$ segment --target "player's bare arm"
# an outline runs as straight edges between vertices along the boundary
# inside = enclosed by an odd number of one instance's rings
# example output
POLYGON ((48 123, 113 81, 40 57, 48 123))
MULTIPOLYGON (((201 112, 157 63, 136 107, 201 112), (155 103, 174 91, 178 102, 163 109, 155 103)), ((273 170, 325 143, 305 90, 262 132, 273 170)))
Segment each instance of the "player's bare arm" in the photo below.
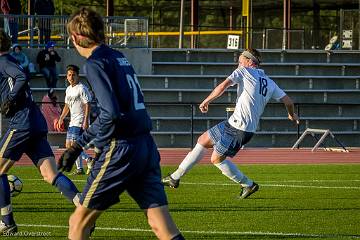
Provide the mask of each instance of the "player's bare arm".
POLYGON ((292 99, 287 95, 285 95, 281 100, 284 104, 288 112, 288 119, 292 121, 296 122, 296 124, 299 124, 300 122, 299 118, 295 112, 294 109, 294 105, 292 99))
POLYGON ((63 124, 64 118, 68 115, 69 111, 69 108, 67 104, 65 104, 61 115, 59 118, 57 125, 57 126, 60 130, 61 125, 63 124))
POLYGON ((208 105, 214 100, 219 97, 224 93, 226 89, 232 85, 232 81, 228 79, 226 79, 215 88, 210 94, 199 106, 199 108, 202 113, 206 113, 208 110, 208 105))
POLYGON ((89 123, 90 109, 91 108, 90 103, 86 103, 85 105, 84 103, 84 119, 82 128, 85 129, 87 129, 89 127, 89 123))

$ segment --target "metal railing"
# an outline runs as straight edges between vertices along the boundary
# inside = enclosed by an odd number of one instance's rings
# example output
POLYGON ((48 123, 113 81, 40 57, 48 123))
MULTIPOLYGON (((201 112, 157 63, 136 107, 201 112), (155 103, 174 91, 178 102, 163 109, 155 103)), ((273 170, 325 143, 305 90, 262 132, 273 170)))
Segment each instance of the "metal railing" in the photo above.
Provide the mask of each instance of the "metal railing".
MULTIPOLYGON (((195 136, 196 132, 194 128, 194 123, 196 119, 195 115, 195 111, 200 103, 191 102, 175 103, 151 102, 146 103, 146 107, 157 106, 187 106, 189 110, 183 117, 188 117, 189 123, 189 130, 185 132, 191 136, 191 140, 189 143, 189 147, 194 147, 194 141, 196 141, 195 136)), ((302 133, 301 131, 303 124, 307 125, 301 120, 303 116, 302 115, 302 109, 303 107, 320 105, 325 106, 333 106, 338 109, 338 105, 351 106, 359 106, 359 104, 354 102, 353 104, 347 103, 348 104, 321 103, 315 104, 317 103, 305 103, 295 104, 296 111, 300 119, 300 125, 295 125, 294 123, 292 134, 296 134, 298 139, 302 133)), ((229 113, 225 110, 230 106, 234 106, 233 104, 225 103, 212 103, 213 106, 224 106, 224 111, 223 120, 229 117, 229 113)), ((2 127, 2 114, 0 114, 0 136, 2 136, 2 127)), ((53 104, 49 102, 44 102, 39 101, 35 102, 40 106, 42 104, 53 104)), ((271 102, 267 105, 284 105, 281 103, 271 102)), ((62 100, 57 103, 62 107, 63 107, 65 103, 62 100)), ((278 131, 279 134, 286 132, 287 131, 278 131)), ((169 135, 173 133, 169 131, 169 135)), ((284 115, 284 120, 286 117, 284 115)), ((209 121, 211 118, 209 116, 209 121)))
MULTIPOLYGON (((184 48, 191 48, 192 45, 196 48, 226 48, 228 35, 238 35, 240 38, 239 48, 244 48, 247 44, 247 34, 250 34, 251 47, 261 49, 323 49, 328 45, 331 38, 336 35, 340 35, 338 41, 340 44, 343 38, 338 29, 313 29, 309 28, 297 29, 267 28, 239 28, 230 30, 224 27, 208 26, 199 26, 197 31, 190 31, 192 26, 184 26, 184 31, 183 42, 184 48)), ((178 26, 172 25, 156 26, 163 31, 157 31, 149 32, 148 19, 144 17, 134 17, 114 16, 112 17, 104 17, 106 35, 108 44, 114 47, 145 48, 149 47, 154 48, 178 48, 178 42, 180 34, 178 30, 178 26)), ((4 27, 7 32, 12 35, 13 41, 27 47, 43 47, 48 40, 56 41, 58 46, 71 47, 71 43, 66 30, 66 26, 69 16, 23 15, 0 15, 0 27, 4 27)), ((358 25, 352 25, 347 22, 358 24, 355 20, 356 12, 352 11, 352 18, 349 13, 344 11, 342 15, 342 24, 340 30, 353 30, 352 44, 353 42, 352 50, 360 49, 358 25)))
MULTIPOLYGON (((56 42, 58 46, 67 47, 71 47, 71 42, 68 35, 66 27, 69 16, 28 15, 0 15, 0 27, 4 28, 7 33, 11 36, 13 43, 18 43, 25 47, 43 47, 49 40, 56 42)), ((108 44, 114 47, 148 47, 148 19, 144 17, 130 17, 116 16, 114 17, 104 17, 106 39, 108 44)))

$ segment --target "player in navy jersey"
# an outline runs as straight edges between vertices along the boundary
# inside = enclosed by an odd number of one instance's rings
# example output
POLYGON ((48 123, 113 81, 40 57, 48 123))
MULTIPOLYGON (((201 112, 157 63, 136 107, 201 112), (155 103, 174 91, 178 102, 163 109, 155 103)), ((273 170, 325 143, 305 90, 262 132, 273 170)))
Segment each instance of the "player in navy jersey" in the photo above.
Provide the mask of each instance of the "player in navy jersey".
POLYGON ((8 129, 1 140, 0 145, 0 206, 1 212, 0 235, 8 235, 17 232, 17 226, 14 220, 11 203, 9 185, 7 178, 7 173, 14 163, 20 159, 24 152, 27 154, 34 164, 39 170, 45 181, 53 185, 72 202, 78 203, 78 191, 75 185, 65 176, 57 170, 53 153, 47 140, 47 125, 45 119, 40 110, 33 100, 26 73, 14 58, 8 53, 11 43, 10 37, 2 30, 0 30, 0 82, 1 114, 9 119, 9 124, 8 129))
POLYGON ((69 34, 78 52, 86 58, 85 71, 88 80, 100 108, 100 112, 97 118, 74 144, 64 152, 59 162, 59 168, 66 171, 70 171, 77 157, 84 148, 93 147, 96 153, 95 162, 83 191, 80 204, 69 219, 69 239, 89 239, 90 230, 101 213, 119 201, 119 196, 126 190, 144 212, 153 231, 159 239, 184 239, 170 216, 167 205, 167 200, 163 185, 161 184, 160 157, 150 132, 151 128, 151 121, 145 108, 143 96, 135 73, 131 65, 121 52, 112 49, 105 45, 104 25, 101 16, 93 11, 82 7, 70 19, 67 26, 69 34))

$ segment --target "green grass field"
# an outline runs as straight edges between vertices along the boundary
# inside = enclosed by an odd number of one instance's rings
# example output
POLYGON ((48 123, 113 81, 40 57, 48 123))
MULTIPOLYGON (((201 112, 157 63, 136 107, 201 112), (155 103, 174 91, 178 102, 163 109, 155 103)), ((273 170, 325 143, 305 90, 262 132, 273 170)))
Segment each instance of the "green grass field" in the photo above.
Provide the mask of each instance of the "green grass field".
MULTIPOLYGON (((241 165, 242 171, 255 180, 260 186, 260 190, 249 198, 244 200, 236 199, 240 188, 220 173, 218 169, 212 166, 199 165, 183 178, 180 187, 176 189, 166 189, 168 195, 169 205, 172 215, 186 239, 311 239, 315 238, 330 239, 345 239, 360 238, 360 165, 241 165)), ((10 173, 19 176, 24 183, 23 193, 12 199, 15 217, 19 227, 19 234, 23 237, 7 237, 11 239, 22 239, 26 236, 31 239, 66 239, 68 218, 74 209, 53 187, 42 181, 40 175, 34 167, 14 167, 10 173)), ((98 220, 93 239, 156 239, 147 224, 146 220, 142 212, 127 194, 122 194, 121 203, 114 206, 102 215, 98 220)), ((86 176, 71 177, 80 189, 85 182, 86 176)), ((163 174, 173 171, 176 167, 163 167, 163 174)))

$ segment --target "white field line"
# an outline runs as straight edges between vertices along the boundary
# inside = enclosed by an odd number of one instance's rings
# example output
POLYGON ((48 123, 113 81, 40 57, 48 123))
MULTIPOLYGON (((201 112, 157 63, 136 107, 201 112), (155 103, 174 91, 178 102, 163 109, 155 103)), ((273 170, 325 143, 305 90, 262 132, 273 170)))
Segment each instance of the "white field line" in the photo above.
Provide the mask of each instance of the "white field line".
MULTIPOLYGON (((341 186, 342 181, 343 182, 360 182, 360 180, 306 180, 302 181, 294 180, 296 181, 289 180, 291 181, 274 181, 258 182, 261 187, 274 187, 295 188, 306 188, 327 189, 360 189, 360 185, 359 187, 355 186, 341 186), (305 185, 283 184, 271 184, 271 182, 276 182, 280 183, 283 182, 287 182, 292 183, 290 182, 301 183, 322 182, 326 183, 327 182, 336 182, 337 186, 334 185, 330 186, 319 186, 305 185)), ((215 186, 234 186, 238 184, 233 183, 212 183, 190 182, 181 182, 181 184, 186 185, 194 185, 215 186)), ((41 179, 23 179, 23 181, 44 181, 41 179)), ((71 180, 74 182, 86 182, 86 180, 71 180)))
MULTIPOLYGON (((200 234, 213 235, 227 235, 260 236, 268 236, 291 237, 300 237, 323 238, 360 238, 360 235, 349 235, 327 234, 317 234, 295 233, 271 232, 259 232, 253 231, 255 232, 249 231, 244 232, 234 231, 207 231, 185 230, 181 230, 182 233, 200 234)), ((96 230, 113 231, 118 231, 141 232, 151 232, 151 229, 128 228, 104 227, 98 227, 97 225, 96 230)), ((58 228, 64 229, 68 229, 68 226, 56 225, 46 225, 24 224, 18 224, 18 226, 23 227, 58 228)))
MULTIPOLYGON (((260 187, 266 186, 264 187, 276 187, 295 188, 309 188, 328 189, 360 189, 360 187, 339 186, 320 186, 302 185, 298 185, 278 184, 268 184, 260 182, 256 182, 260 185, 260 187)), ((188 185, 198 185, 217 186, 233 186, 238 184, 228 183, 223 183, 225 184, 219 183, 195 183, 185 182, 181 182, 181 184, 188 185)))

